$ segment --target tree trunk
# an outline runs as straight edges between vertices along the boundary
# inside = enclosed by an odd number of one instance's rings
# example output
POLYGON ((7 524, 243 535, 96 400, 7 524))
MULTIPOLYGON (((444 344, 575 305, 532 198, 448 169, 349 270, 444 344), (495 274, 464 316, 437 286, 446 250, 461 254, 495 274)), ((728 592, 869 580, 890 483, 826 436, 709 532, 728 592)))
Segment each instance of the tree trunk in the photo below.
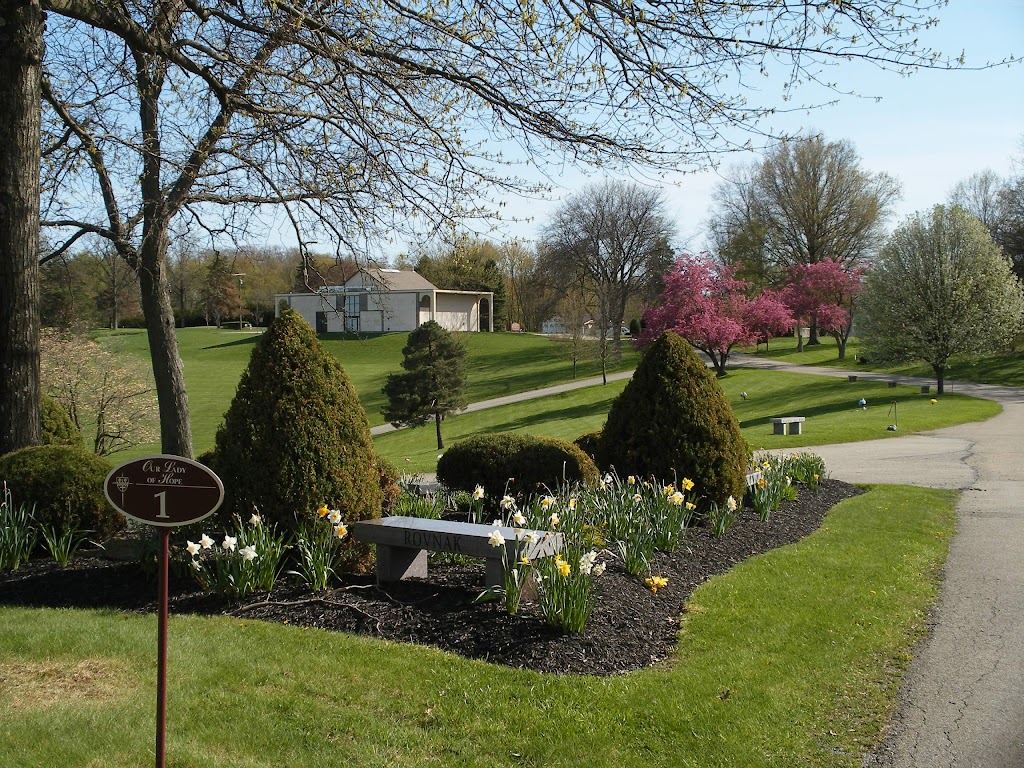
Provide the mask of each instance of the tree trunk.
POLYGON ((933 364, 933 369, 936 375, 937 387, 936 386, 937 394, 942 395, 944 392, 944 376, 945 366, 933 364))
POLYGON ((165 270, 165 258, 168 242, 166 226, 156 225, 144 236, 139 275, 143 311, 146 323, 159 407, 162 453, 192 458, 192 437, 183 369, 175 333, 175 322, 165 270))
POLYGON ((437 450, 443 450, 444 447, 441 429, 441 413, 436 411, 434 415, 436 428, 437 450))
POLYGON ((0 454, 41 443, 38 247, 40 186, 41 64, 43 53, 43 14, 38 0, 0 0, 0 101, 7 113, 0 136, 0 253, 0 454))
POLYGON ((795 331, 797 336, 797 353, 803 352, 804 345, 803 341, 802 328, 800 325, 796 325, 795 331))
POLYGON ((820 345, 820 341, 818 336, 818 332, 817 323, 813 320, 810 325, 810 335, 807 344, 809 346, 820 345))
POLYGON ((834 337, 837 343, 838 357, 839 360, 845 360, 846 356, 846 351, 847 339, 840 335, 836 334, 834 337))

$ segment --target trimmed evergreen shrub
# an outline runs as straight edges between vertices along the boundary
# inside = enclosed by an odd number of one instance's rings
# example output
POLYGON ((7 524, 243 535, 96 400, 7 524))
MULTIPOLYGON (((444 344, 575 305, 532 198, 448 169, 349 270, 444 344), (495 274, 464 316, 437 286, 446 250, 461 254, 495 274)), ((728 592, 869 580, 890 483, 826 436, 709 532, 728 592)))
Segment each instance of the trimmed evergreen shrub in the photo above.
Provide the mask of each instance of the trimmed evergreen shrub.
POLYGON ((127 526, 125 517, 111 508, 104 495, 103 482, 113 466, 110 462, 80 447, 59 445, 45 445, 25 448, 0 457, 0 479, 6 481, 16 502, 35 506, 34 518, 37 525, 54 527, 58 534, 75 528, 90 531, 90 539, 101 540, 110 537, 127 526))
POLYGON ((533 493, 545 488, 555 489, 566 482, 593 485, 598 482, 598 470, 593 461, 575 445, 559 439, 512 433, 478 435, 459 442, 449 448, 438 461, 437 473, 439 481, 453 489, 471 491, 480 484, 490 497, 500 497, 506 490, 513 495, 533 493))
POLYGON ((695 483, 695 493, 706 502, 723 504, 730 495, 740 502, 745 491, 745 475, 747 467, 747 449, 737 420, 716 378, 687 342, 674 333, 666 332, 647 348, 632 379, 612 404, 602 435, 600 453, 607 466, 613 466, 620 477, 632 474, 669 482, 687 477, 695 483))
POLYGON ((345 372, 335 358, 323 348, 310 326, 293 310, 287 309, 264 331, 241 378, 235 396, 216 435, 213 467, 224 483, 226 495, 221 517, 236 514, 247 519, 255 504, 263 518, 289 531, 316 520, 316 509, 322 504, 341 510, 345 523, 381 516, 381 471, 373 449, 367 417, 345 372))
POLYGON ((82 437, 81 432, 59 402, 44 394, 41 398, 42 439, 44 445, 65 445, 82 447, 82 437))

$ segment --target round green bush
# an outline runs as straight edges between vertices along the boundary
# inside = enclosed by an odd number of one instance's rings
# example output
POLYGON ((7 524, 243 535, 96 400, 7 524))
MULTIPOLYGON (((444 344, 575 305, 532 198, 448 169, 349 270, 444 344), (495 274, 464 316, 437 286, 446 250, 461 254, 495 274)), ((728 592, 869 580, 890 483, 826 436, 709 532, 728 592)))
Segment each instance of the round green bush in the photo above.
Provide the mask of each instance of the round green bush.
POLYGON ((45 445, 65 445, 82 447, 82 436, 80 431, 63 407, 54 399, 46 395, 41 395, 41 404, 42 440, 45 445))
POLYGON ((621 477, 630 474, 670 481, 687 477, 695 483, 695 493, 706 502, 724 503, 730 495, 739 501, 745 492, 746 446, 737 420, 716 378, 687 342, 671 332, 664 334, 647 348, 630 382, 612 404, 602 435, 600 456, 621 477))
POLYGON ((380 517, 382 500, 381 469, 372 445, 367 417, 347 376, 335 358, 322 347, 312 329, 295 311, 287 309, 274 321, 260 339, 241 378, 235 396, 216 435, 213 464, 226 489, 222 517, 236 514, 247 519, 255 505, 265 520, 273 521, 286 531, 313 521, 320 504, 341 510, 345 522, 380 517))
POLYGON ((35 520, 38 525, 52 527, 60 534, 71 529, 88 530, 92 539, 101 540, 110 537, 125 527, 126 519, 109 505, 103 493, 104 480, 113 467, 110 462, 79 447, 58 445, 46 445, 25 448, 0 457, 0 479, 6 481, 15 504, 35 505, 35 520))
POLYGON ((581 435, 574 440, 574 444, 594 461, 596 465, 601 466, 605 464, 602 454, 602 431, 598 430, 581 435))
POLYGON ((459 442, 450 447, 438 461, 437 474, 439 481, 453 489, 471 491, 480 484, 492 498, 507 492, 513 495, 535 493, 545 488, 554 489, 566 483, 596 484, 599 476, 596 465, 584 452, 571 443, 553 438, 509 433, 478 435, 459 442))

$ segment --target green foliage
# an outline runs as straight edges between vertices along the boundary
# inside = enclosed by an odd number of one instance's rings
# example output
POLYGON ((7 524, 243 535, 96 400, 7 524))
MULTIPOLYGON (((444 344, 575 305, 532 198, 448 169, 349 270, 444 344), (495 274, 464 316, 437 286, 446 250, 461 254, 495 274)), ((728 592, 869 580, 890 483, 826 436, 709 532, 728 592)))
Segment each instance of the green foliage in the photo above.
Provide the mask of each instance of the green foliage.
MULTIPOLYGON (((422 255, 417 262, 414 270, 440 289, 493 292, 493 330, 506 329, 507 323, 505 279, 499 265, 503 255, 498 246, 486 240, 462 236, 452 245, 441 249, 432 255, 422 255)), ((487 317, 480 317, 480 329, 487 330, 487 317)))
POLYGON ((311 328, 297 313, 288 309, 267 329, 254 351, 216 437, 214 468, 225 484, 226 498, 222 513, 248 519, 255 505, 266 522, 276 524, 285 532, 297 530, 314 521, 316 509, 323 504, 340 509, 346 522, 378 517, 382 508, 381 470, 371 443, 367 418, 344 371, 334 357, 323 350, 311 328))
POLYGON ((606 464, 601 454, 602 438, 603 430, 597 430, 581 435, 573 441, 575 445, 592 459, 598 465, 602 465, 606 464))
POLYGON ((612 405, 603 431, 600 456, 622 476, 627 474, 666 479, 687 477, 696 485, 696 494, 707 502, 723 503, 730 495, 740 500, 744 494, 747 450, 736 417, 717 380, 689 344, 673 333, 665 333, 648 348, 632 379, 612 405))
POLYGON ((82 436, 81 432, 65 410, 55 399, 43 394, 41 400, 42 438, 44 445, 65 445, 82 447, 82 436))
POLYGON ((34 510, 30 505, 23 502, 16 506, 10 490, 4 482, 3 489, 3 498, 0 502, 0 571, 8 569, 16 569, 30 558, 39 538, 39 532, 34 523, 34 510))
POLYGON ((438 479, 447 486, 466 491, 472 491, 479 485, 492 496, 507 488, 510 494, 530 493, 542 488, 556 488, 568 483, 597 484, 598 472, 595 463, 575 445, 559 439, 511 433, 477 435, 455 444, 444 453, 438 462, 437 471, 438 479))
POLYGON ((446 415, 464 408, 467 403, 465 395, 466 383, 466 349, 462 341, 434 321, 428 321, 409 334, 408 341, 403 351, 402 366, 406 372, 389 375, 382 391, 388 401, 381 411, 385 419, 397 426, 419 426, 434 418, 438 426, 438 449, 443 448, 440 430, 440 420, 446 415))
POLYGON ((52 535, 60 537, 69 531, 90 531, 92 536, 101 540, 109 537, 126 527, 125 518, 110 507, 104 495, 103 486, 106 476, 113 467, 108 461, 79 447, 50 445, 25 448, 0 457, 0 476, 20 499, 35 505, 34 520, 41 529, 49 529, 52 535))

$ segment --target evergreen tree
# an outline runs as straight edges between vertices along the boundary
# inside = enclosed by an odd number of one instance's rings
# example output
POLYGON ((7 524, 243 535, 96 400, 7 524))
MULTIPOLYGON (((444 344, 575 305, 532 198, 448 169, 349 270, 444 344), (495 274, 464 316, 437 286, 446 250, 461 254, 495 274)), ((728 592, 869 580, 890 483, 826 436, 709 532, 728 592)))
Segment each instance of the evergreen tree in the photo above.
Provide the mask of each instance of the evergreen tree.
POLYGON ((431 417, 435 420, 438 450, 444 447, 441 430, 441 420, 448 414, 463 408, 467 403, 464 393, 466 385, 466 350, 462 341, 433 321, 428 321, 412 332, 404 349, 402 366, 406 372, 389 375, 383 390, 388 402, 382 409, 383 417, 396 426, 417 426, 425 424, 431 417))
POLYGON ((294 310, 286 309, 268 328, 253 351, 234 398, 217 433, 213 467, 223 481, 226 491, 225 514, 235 513, 248 518, 255 504, 264 518, 289 528, 313 520, 319 504, 340 509, 346 522, 381 516, 381 491, 377 458, 374 452, 367 419, 347 375, 334 357, 321 346, 312 329, 294 310))

